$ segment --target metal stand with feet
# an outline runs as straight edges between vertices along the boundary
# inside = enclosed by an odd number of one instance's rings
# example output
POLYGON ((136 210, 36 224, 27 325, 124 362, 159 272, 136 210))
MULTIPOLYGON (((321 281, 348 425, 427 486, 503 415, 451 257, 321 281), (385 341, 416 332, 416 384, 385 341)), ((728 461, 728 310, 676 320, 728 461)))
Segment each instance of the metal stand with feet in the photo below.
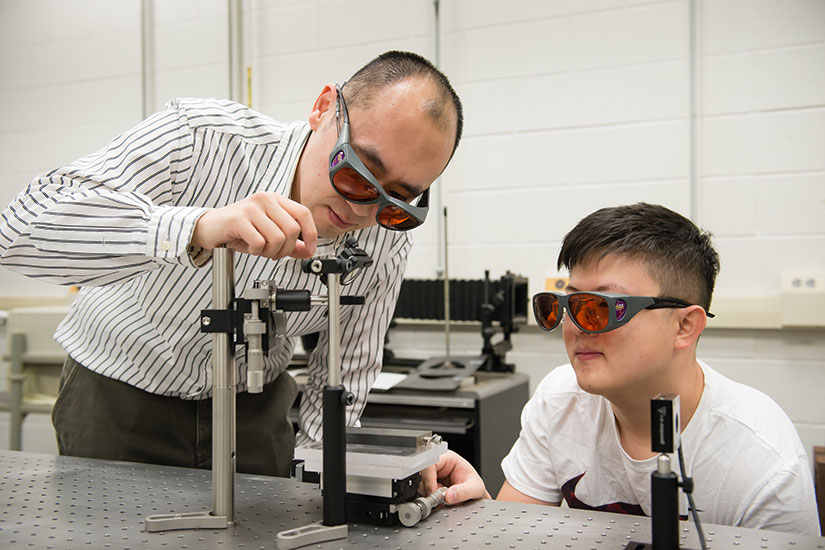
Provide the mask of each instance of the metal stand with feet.
MULTIPOLYGON (((236 375, 232 334, 224 332, 213 332, 213 368, 212 466, 212 510, 208 512, 199 512, 180 514, 166 514, 149 516, 144 519, 145 531, 152 532, 180 529, 216 529, 225 528, 234 523, 235 428, 236 424, 235 390, 236 375)), ((234 296, 234 278, 233 251, 225 248, 213 249, 212 267, 213 285, 213 306, 218 311, 230 312, 234 296)), ((218 320, 205 314, 201 320, 201 326, 209 326, 218 320)))
POLYGON ((291 549, 311 544, 344 538, 349 534, 346 522, 346 443, 345 408, 353 403, 354 397, 342 384, 340 360, 340 296, 341 278, 371 263, 371 259, 359 249, 359 255, 346 254, 354 245, 354 241, 341 257, 333 259, 312 259, 304 261, 303 270, 320 276, 326 283, 328 290, 327 300, 328 310, 328 384, 323 391, 323 520, 300 528, 281 532, 277 536, 277 548, 282 549, 291 549))

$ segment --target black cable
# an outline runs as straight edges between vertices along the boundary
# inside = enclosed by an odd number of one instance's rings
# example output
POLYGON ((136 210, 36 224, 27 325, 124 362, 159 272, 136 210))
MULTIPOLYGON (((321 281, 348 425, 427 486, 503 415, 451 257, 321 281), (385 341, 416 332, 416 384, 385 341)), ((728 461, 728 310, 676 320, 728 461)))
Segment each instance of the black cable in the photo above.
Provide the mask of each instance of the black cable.
POLYGON ((682 480, 682 487, 687 497, 689 509, 692 512, 700 543, 701 550, 707 550, 704 533, 699 519, 697 510, 692 496, 693 484, 692 478, 686 477, 682 448, 681 443, 677 449, 679 461, 680 469, 682 480))

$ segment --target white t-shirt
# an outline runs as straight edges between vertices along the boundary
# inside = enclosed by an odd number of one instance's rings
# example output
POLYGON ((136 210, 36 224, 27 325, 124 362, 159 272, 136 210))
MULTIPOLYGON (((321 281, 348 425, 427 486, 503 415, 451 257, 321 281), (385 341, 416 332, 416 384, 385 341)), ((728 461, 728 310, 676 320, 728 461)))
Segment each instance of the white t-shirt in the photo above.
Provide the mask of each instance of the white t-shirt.
MULTIPOLYGON (((755 389, 729 380, 700 361, 704 374, 705 386, 698 408, 681 436, 686 472, 694 481, 694 500, 703 522, 816 535, 820 534, 812 477, 805 451, 790 419, 771 398, 755 389)), ((555 369, 544 378, 522 411, 520 436, 501 465, 508 482, 517 490, 531 497, 549 502, 561 502, 563 497, 570 507, 650 515, 650 474, 656 469, 657 459, 637 460, 630 458, 621 446, 610 402, 603 397, 587 393, 579 388, 573 368, 569 364, 555 369)), ((683 517, 687 515, 687 499, 680 489, 680 510, 683 517)), ((678 473, 678 458, 673 455, 673 469, 678 473)))

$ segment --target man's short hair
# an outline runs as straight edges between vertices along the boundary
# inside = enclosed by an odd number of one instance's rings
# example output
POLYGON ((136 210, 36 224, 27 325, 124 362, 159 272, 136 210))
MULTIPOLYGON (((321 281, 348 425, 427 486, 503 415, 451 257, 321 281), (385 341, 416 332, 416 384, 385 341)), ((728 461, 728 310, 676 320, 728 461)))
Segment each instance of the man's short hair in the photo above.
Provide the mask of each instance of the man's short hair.
POLYGON ((436 123, 447 125, 449 113, 445 110, 445 106, 452 104, 455 112, 457 124, 453 153, 455 152, 461 137, 463 128, 463 108, 459 98, 446 76, 425 58, 416 53, 400 51, 388 51, 376 57, 359 70, 347 81, 343 92, 348 105, 364 108, 369 106, 377 92, 398 82, 411 78, 425 78, 434 84, 438 96, 424 107, 436 123))
POLYGON ((642 261, 648 266, 649 276, 660 285, 661 296, 676 298, 700 305, 709 310, 716 277, 720 266, 719 257, 713 246, 710 233, 700 229, 689 219, 663 206, 644 203, 631 205, 603 208, 585 217, 564 237, 557 264, 558 268, 565 267, 570 270, 594 260, 599 260, 609 255, 616 255, 642 261))

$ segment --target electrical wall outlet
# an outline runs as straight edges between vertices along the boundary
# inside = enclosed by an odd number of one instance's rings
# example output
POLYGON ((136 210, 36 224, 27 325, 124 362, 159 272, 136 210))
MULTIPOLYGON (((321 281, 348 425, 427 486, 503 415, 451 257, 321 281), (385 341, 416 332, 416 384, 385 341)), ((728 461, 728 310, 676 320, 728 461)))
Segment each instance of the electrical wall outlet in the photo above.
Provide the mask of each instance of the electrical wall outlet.
POLYGON ((804 327, 825 326, 825 273, 798 273, 791 272, 782 274, 781 283, 780 300, 781 320, 783 326, 797 326, 804 327))
POLYGON ((825 292, 825 274, 821 273, 809 273, 805 274, 787 273, 782 275, 782 292, 795 293, 806 293, 825 292))

